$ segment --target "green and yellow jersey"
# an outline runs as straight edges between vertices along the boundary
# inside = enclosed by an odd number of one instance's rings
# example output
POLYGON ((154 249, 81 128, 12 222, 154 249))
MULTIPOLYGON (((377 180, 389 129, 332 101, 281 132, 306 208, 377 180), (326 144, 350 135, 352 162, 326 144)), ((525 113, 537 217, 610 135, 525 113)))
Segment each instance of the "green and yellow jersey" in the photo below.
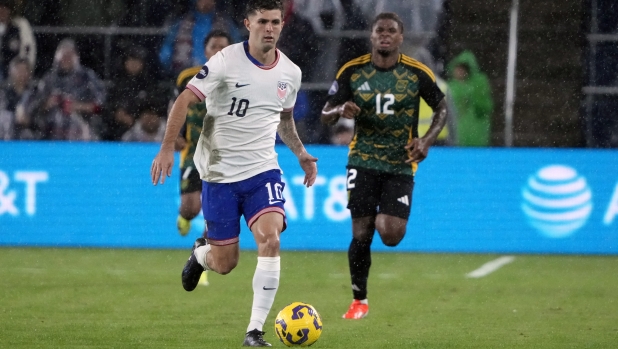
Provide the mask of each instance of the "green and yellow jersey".
POLYGON ((407 153, 404 146, 418 136, 418 129, 420 98, 422 97, 433 110, 445 96, 437 86, 434 74, 428 67, 408 56, 401 54, 396 64, 388 69, 377 68, 371 61, 371 53, 352 60, 343 65, 337 74, 335 82, 329 91, 329 104, 335 106, 351 100, 360 107, 361 111, 355 118, 355 135, 349 147, 348 166, 354 166, 397 174, 414 175, 417 167, 416 163, 406 164, 407 153))
MULTIPOLYGON (((186 118, 186 121, 181 130, 179 135, 186 139, 186 146, 180 151, 180 167, 184 169, 190 167, 196 168, 193 159, 193 158, 202 129, 203 125, 203 121, 206 114, 206 108, 205 103, 197 103, 189 107, 186 118)), ((176 84, 179 92, 182 92, 188 82, 199 72, 202 67, 200 65, 195 67, 187 68, 180 73, 177 79, 176 84)))

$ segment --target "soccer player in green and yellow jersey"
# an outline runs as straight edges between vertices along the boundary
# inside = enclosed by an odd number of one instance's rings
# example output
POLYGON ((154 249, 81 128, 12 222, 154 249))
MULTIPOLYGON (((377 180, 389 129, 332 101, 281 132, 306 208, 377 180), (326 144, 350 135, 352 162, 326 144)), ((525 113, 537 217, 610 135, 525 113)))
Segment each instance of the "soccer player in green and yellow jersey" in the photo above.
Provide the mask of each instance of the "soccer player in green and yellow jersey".
POLYGON ((400 53, 400 46, 403 41, 403 23, 395 13, 380 13, 374 20, 371 34, 372 52, 349 61, 341 67, 329 92, 330 96, 322 111, 321 121, 332 126, 341 117, 355 120, 355 134, 350 146, 347 168, 348 207, 351 211, 353 236, 348 255, 354 301, 343 316, 347 319, 361 319, 368 313, 367 283, 371 261, 370 247, 376 229, 385 245, 396 246, 404 237, 411 208, 414 176, 418 163, 425 159, 431 146, 446 123, 447 113, 447 104, 432 71, 420 62, 400 53), (428 130, 421 138, 418 133, 418 113, 420 96, 436 113, 428 130))
MULTIPOLYGON (((180 180, 181 202, 179 209, 179 215, 177 219, 177 227, 180 235, 186 236, 191 228, 191 220, 198 215, 202 207, 201 202, 202 182, 194 163, 193 158, 201 132, 206 111, 205 103, 196 103, 188 109, 186 120, 176 141, 175 147, 180 153, 180 180)), ((213 30, 206 37, 204 41, 205 55, 208 59, 221 50, 232 43, 229 34, 220 30, 213 30)), ((186 88, 186 84, 201 70, 201 65, 183 70, 179 75, 176 84, 179 93, 186 88)), ((200 279, 200 284, 207 285, 206 271, 200 279)), ((206 238, 207 227, 203 233, 206 238)))

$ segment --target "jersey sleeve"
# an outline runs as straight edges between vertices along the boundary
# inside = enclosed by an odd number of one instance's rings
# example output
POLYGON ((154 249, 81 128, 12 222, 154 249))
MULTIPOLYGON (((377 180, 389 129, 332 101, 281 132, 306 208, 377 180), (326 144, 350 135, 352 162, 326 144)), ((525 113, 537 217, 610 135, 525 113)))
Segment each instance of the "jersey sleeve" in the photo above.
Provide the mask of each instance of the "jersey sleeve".
POLYGON ((215 90, 222 81, 225 75, 226 66, 222 52, 219 52, 213 56, 189 82, 186 87, 196 94, 197 97, 202 101, 215 90))
POLYGON ((435 110, 438 105, 444 97, 444 95, 438 86, 436 82, 435 78, 431 72, 428 73, 423 70, 418 74, 419 78, 419 84, 420 96, 424 99, 428 106, 435 110), (432 75, 428 74, 431 73, 432 75))
POLYGON ((331 106, 336 106, 344 103, 352 99, 353 96, 350 85, 350 80, 353 70, 350 66, 346 70, 340 71, 336 79, 331 86, 328 92, 329 97, 328 102, 331 106))
POLYGON ((290 90, 286 99, 283 104, 283 112, 288 112, 292 111, 295 105, 297 98, 298 93, 300 89, 302 77, 302 73, 300 68, 296 68, 295 76, 294 78, 293 85, 290 90))

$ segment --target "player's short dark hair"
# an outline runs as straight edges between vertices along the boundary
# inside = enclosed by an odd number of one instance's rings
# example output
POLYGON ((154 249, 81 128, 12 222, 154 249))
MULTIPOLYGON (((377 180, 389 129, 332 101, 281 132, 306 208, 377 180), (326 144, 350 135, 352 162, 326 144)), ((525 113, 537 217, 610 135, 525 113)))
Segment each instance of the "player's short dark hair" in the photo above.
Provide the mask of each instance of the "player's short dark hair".
POLYGON ((402 33, 403 35, 404 29, 403 22, 399 16, 395 13, 391 12, 383 12, 379 14, 378 14, 373 21, 371 26, 372 30, 376 24, 379 20, 391 20, 396 21, 400 29, 400 33, 402 33))
POLYGON ((208 43, 212 38, 216 38, 220 37, 225 38, 227 39, 229 44, 233 44, 232 39, 230 35, 225 31, 219 29, 215 29, 211 31, 210 31, 208 35, 204 38, 203 44, 204 48, 206 47, 208 43))
POLYGON ((248 18, 252 14, 259 11, 272 10, 280 10, 283 15, 283 3, 279 0, 248 0, 245 10, 245 18, 248 18))

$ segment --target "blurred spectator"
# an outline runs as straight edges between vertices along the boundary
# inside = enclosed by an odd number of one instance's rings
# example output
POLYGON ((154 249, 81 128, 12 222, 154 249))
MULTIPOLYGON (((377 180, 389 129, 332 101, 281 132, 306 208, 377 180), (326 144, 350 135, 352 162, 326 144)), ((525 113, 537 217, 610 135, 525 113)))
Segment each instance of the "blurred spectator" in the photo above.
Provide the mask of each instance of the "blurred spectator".
POLYGON ((234 42, 238 42, 240 39, 238 28, 227 15, 215 12, 216 0, 192 0, 195 4, 194 8, 172 25, 167 35, 159 53, 159 58, 162 65, 168 72, 175 76, 185 69, 197 65, 203 65, 206 60, 203 49, 203 40, 210 31, 214 29, 222 30, 230 34, 234 42))
POLYGON ((20 47, 19 56, 28 59, 30 66, 34 67, 36 63, 36 54, 37 50, 36 45, 36 41, 31 27, 29 22, 23 17, 13 17, 13 24, 19 28, 20 34, 20 47))
POLYGON ((39 82, 36 92, 25 104, 26 114, 39 123, 44 124, 43 138, 58 140, 95 140, 99 139, 102 123, 99 113, 106 97, 103 83, 91 69, 81 66, 77 49, 72 39, 64 39, 59 44, 56 51, 52 67, 39 82))
POLYGON ((134 125, 122 136, 122 141, 127 142, 162 142, 165 133, 166 123, 159 115, 156 108, 148 103, 140 108, 140 110, 138 118, 134 125))
POLYGON ((293 0, 283 0, 284 12, 284 24, 277 47, 280 50, 297 65, 302 69, 302 81, 305 82, 311 81, 315 59, 318 53, 318 40, 313 28, 309 22, 294 12, 294 4, 293 0))
POLYGON ((26 57, 34 64, 35 45, 31 28, 27 20, 20 17, 14 20, 12 14, 14 4, 12 0, 0 0, 0 73, 4 79, 7 75, 9 62, 14 58, 19 55, 26 57))
POLYGON ((0 88, 0 139, 8 140, 13 139, 33 139, 35 137, 30 127, 30 121, 23 111, 23 106, 18 107, 19 103, 27 92, 32 91, 34 87, 31 77, 32 75, 32 70, 28 60, 24 58, 18 57, 10 61, 8 78, 0 88))
MULTIPOLYGON (((371 51, 368 38, 364 35, 362 37, 356 38, 341 38, 338 58, 337 63, 337 67, 340 67, 352 59, 356 58, 371 51)), ((347 31, 360 31, 369 30, 369 23, 362 10, 359 6, 355 4, 354 0, 341 0, 341 5, 343 9, 344 19, 342 30, 347 31)))
POLYGON ((354 135, 354 120, 352 119, 340 118, 337 123, 333 127, 333 131, 331 137, 331 143, 334 145, 343 145, 348 146, 353 139, 354 135))
POLYGON ((18 56, 27 58, 32 68, 35 66, 36 60, 36 43, 32 29, 29 21, 20 15, 21 11, 19 9, 23 8, 23 4, 20 0, 16 1, 9 0, 7 1, 0 1, 0 3, 4 3, 8 5, 12 19, 12 24, 19 29, 20 39, 20 47, 18 56))
POLYGON ((490 142, 491 114, 493 109, 493 102, 490 89, 489 81, 486 75, 481 72, 475 57, 471 51, 466 50, 454 58, 448 65, 447 70, 449 87, 456 114, 456 124, 458 145, 465 146, 488 146, 490 142))
POLYGON ((112 86, 108 89, 108 95, 104 113, 106 129, 103 138, 106 140, 120 140, 121 136, 133 126, 138 112, 136 106, 155 100, 161 101, 158 110, 160 112, 166 108, 166 94, 153 80, 147 69, 145 60, 147 56, 146 50, 140 46, 131 46, 123 58, 122 66, 117 75, 114 77, 112 86))

